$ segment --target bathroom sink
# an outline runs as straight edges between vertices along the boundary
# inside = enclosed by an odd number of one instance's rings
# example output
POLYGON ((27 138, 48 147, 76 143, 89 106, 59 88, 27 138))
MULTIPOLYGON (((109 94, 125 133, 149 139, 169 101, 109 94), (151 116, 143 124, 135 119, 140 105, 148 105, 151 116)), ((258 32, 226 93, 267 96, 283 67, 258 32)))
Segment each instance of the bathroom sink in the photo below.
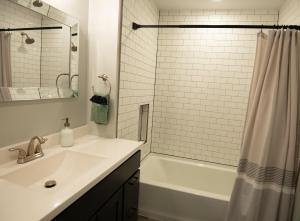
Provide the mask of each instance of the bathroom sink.
POLYGON ((24 167, 13 172, 5 175, 0 178, 12 183, 28 188, 39 189, 47 190, 44 186, 47 181, 52 180, 56 180, 56 186, 53 187, 53 189, 58 189, 63 186, 76 182, 76 179, 80 178, 80 177, 106 159, 106 158, 98 156, 94 156, 87 154, 71 151, 64 151, 47 158, 43 158, 38 161, 33 163, 29 165, 25 165, 24 167))

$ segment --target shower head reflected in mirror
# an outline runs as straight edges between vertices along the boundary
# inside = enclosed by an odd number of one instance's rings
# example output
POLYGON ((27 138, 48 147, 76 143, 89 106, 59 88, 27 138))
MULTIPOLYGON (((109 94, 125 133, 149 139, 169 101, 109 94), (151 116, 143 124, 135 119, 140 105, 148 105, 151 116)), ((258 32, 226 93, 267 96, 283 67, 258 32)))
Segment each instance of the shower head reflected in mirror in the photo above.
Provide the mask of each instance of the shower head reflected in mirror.
POLYGON ((71 44, 71 49, 74 53, 75 52, 77 51, 77 47, 72 41, 71 44))
POLYGON ((33 6, 38 7, 42 7, 43 6, 43 2, 40 0, 35 0, 34 2, 33 0, 33 4, 32 2, 33 6))
POLYGON ((26 36, 25 43, 28 44, 32 44, 36 41, 34 39, 29 37, 27 33, 23 32, 21 32, 22 37, 25 36, 26 36))

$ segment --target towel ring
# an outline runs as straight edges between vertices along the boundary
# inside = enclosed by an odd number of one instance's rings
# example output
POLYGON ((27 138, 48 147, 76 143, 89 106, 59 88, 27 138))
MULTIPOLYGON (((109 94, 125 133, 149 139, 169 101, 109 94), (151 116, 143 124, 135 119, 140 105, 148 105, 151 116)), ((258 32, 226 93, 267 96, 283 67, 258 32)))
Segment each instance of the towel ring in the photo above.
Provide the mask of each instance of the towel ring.
MULTIPOLYGON (((109 88, 109 90, 107 94, 108 96, 111 92, 111 84, 109 80, 108 79, 108 75, 104 74, 102 75, 98 75, 97 77, 103 80, 105 84, 107 84, 109 88)), ((94 86, 92 86, 92 90, 93 94, 95 94, 95 90, 94 86)))

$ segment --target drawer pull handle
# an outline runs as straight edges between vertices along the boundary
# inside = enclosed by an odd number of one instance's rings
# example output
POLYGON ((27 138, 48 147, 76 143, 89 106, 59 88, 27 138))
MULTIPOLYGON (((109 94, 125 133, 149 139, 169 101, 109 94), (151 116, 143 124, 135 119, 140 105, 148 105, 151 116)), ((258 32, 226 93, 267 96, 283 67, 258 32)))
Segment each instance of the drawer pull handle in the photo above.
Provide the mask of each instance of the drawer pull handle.
POLYGON ((130 179, 129 182, 130 185, 134 185, 139 181, 139 177, 134 177, 130 179))

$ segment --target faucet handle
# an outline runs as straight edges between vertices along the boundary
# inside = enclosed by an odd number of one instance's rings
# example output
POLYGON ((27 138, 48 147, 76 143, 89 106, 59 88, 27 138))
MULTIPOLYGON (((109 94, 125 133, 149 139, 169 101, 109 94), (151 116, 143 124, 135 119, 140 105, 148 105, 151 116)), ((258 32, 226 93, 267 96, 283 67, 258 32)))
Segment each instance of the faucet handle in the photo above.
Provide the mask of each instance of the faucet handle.
POLYGON ((16 148, 11 148, 7 149, 11 152, 14 151, 19 151, 18 158, 19 159, 24 159, 26 156, 26 151, 21 148, 14 147, 16 148))

